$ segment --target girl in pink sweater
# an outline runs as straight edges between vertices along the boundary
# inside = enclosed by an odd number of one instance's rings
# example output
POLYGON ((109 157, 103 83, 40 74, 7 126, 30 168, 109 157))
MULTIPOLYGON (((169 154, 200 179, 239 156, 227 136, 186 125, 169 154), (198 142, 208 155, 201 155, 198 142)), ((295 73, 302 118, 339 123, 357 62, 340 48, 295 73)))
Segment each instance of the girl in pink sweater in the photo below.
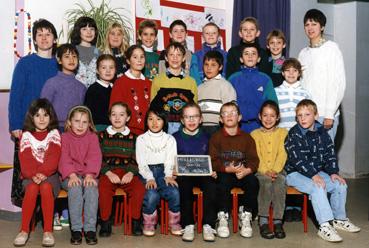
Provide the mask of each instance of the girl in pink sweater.
POLYGON ((102 160, 102 156, 97 135, 96 134, 90 110, 84 106, 76 106, 70 110, 65 126, 65 133, 62 134, 62 152, 59 164, 59 171, 62 177, 62 187, 68 191, 68 202, 71 225, 71 230, 72 234, 71 241, 72 244, 81 244, 82 240, 82 230, 83 228, 86 243, 91 245, 97 243, 96 232, 96 224, 98 204, 98 182, 97 178, 101 167, 102 160), (84 221, 82 221, 82 212, 84 212, 84 221))

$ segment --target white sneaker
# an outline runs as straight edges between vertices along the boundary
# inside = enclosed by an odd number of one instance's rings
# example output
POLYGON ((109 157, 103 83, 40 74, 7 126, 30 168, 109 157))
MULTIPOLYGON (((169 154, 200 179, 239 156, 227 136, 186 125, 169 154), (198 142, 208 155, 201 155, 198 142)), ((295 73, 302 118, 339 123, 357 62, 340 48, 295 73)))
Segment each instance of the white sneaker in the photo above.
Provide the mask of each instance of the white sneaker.
POLYGON ((325 240, 331 242, 340 242, 343 240, 338 234, 334 228, 334 227, 329 224, 330 223, 325 223, 321 225, 320 225, 318 233, 317 233, 319 237, 320 237, 325 240))
POLYGON ((42 246, 47 247, 53 247, 55 244, 55 240, 53 234, 50 232, 44 232, 42 242, 42 246))
POLYGON ((251 223, 252 219, 252 215, 250 212, 244 211, 243 210, 243 206, 240 206, 239 211, 238 217, 239 219, 240 235, 243 237, 248 238, 252 237, 253 232, 252 231, 251 223))
POLYGON ((29 237, 29 234, 23 231, 21 231, 16 237, 13 242, 13 245, 17 247, 25 246, 26 243, 29 237))
POLYGON ((59 215, 57 212, 54 216, 53 225, 53 230, 58 231, 62 230, 62 226, 60 222, 59 215))
POLYGON ((218 222, 217 231, 217 235, 222 238, 228 238, 230 235, 230 233, 228 225, 228 213, 224 213, 223 211, 219 212, 218 213, 218 222))
POLYGON ((204 225, 203 226, 203 240, 209 242, 214 242, 215 240, 215 236, 216 232, 210 225, 206 224, 204 225))
POLYGON ((334 220, 333 223, 333 227, 336 229, 345 231, 353 233, 359 232, 361 229, 357 226, 352 223, 349 219, 345 220, 334 220))
POLYGON ((187 225, 182 231, 183 235, 182 236, 182 240, 188 242, 192 242, 194 239, 194 225, 187 225))
POLYGON ((60 224, 64 227, 69 227, 69 219, 62 216, 60 216, 60 224))

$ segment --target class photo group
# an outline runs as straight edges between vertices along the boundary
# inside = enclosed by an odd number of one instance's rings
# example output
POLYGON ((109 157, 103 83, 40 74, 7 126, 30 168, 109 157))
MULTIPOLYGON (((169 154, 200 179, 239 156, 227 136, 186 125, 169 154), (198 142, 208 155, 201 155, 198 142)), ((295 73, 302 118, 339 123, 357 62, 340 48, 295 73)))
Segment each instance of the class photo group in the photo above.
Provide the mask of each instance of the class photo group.
POLYGON ((14 246, 25 246, 30 236, 35 210, 39 204, 43 223, 42 246, 51 247, 56 243, 53 232, 67 228, 71 233, 69 243, 95 245, 100 239, 107 239, 112 235, 113 217, 113 199, 118 188, 124 191, 131 206, 132 235, 150 237, 155 235, 160 215, 164 214, 159 206, 163 198, 168 206, 168 224, 170 233, 187 242, 194 241, 196 221, 193 212, 193 187, 199 188, 203 194, 202 239, 209 242, 230 237, 232 215, 237 215, 239 234, 245 238, 252 238, 257 231, 263 239, 283 239, 288 235, 283 228, 284 222, 301 221, 302 213, 300 199, 286 199, 287 188, 291 187, 309 197, 318 226, 317 235, 328 242, 341 242, 341 231, 356 233, 361 229, 348 219, 346 212, 347 183, 340 173, 334 143, 340 115, 339 109, 346 87, 344 63, 338 44, 325 38, 326 15, 318 9, 309 9, 302 18, 308 45, 301 50, 297 58, 286 58, 286 38, 282 30, 267 30, 266 47, 261 47, 258 41, 260 31, 258 19, 246 16, 233 31, 238 33, 241 42, 227 51, 223 49, 219 27, 213 22, 206 23, 202 28, 203 47, 193 53, 186 46, 187 26, 183 20, 174 20, 169 27, 170 42, 162 52, 157 50, 158 26, 154 20, 144 19, 137 27, 137 42, 130 45, 121 24, 117 22, 109 24, 103 47, 97 47, 98 29, 94 18, 83 16, 77 19, 66 44, 57 44, 57 33, 53 24, 45 19, 36 20, 32 26, 32 39, 36 52, 21 58, 14 68, 8 107, 10 132, 15 142, 12 192, 22 210, 20 229, 13 242, 14 246), (211 175, 179 175, 175 167, 176 155, 210 155, 211 175), (235 187, 244 192, 238 196, 238 209, 234 210, 231 192, 235 187), (55 201, 61 191, 67 192, 67 200, 63 204, 55 201))

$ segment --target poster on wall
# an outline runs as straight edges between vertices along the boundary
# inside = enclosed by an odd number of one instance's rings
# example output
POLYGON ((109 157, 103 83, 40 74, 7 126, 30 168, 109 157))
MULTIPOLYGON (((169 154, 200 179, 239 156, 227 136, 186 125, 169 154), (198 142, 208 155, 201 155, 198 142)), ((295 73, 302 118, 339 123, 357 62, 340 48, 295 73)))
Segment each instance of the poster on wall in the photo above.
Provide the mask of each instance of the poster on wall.
POLYGON ((201 32, 202 34, 202 27, 209 22, 214 22, 221 28, 221 39, 223 47, 225 48, 225 10, 211 8, 163 0, 156 0, 152 1, 146 0, 136 0, 136 25, 137 27, 142 20, 147 19, 151 19, 156 21, 159 30, 158 39, 158 50, 163 50, 169 42, 169 27, 172 22, 177 19, 181 19, 186 23, 188 31, 188 36, 186 40, 188 48, 192 51, 201 49, 202 41, 201 32))

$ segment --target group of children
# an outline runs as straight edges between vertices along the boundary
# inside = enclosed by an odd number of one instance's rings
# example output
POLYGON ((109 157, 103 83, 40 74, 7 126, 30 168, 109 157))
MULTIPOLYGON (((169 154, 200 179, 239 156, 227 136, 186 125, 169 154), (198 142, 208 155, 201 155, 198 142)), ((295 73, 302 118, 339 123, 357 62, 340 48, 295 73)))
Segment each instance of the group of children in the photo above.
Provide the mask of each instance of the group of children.
MULTIPOLYGON (((169 226, 172 234, 181 235, 184 241, 194 241, 194 220, 192 212, 193 187, 200 187, 204 194, 203 237, 205 241, 215 241, 215 235, 223 238, 230 237, 228 222, 231 207, 230 192, 234 186, 245 190, 239 201, 239 221, 240 235, 249 239, 253 234, 252 221, 258 216, 261 237, 268 239, 285 237, 283 221, 287 184, 310 195, 319 226, 318 235, 326 240, 336 242, 342 240, 335 229, 353 232, 361 231, 346 217, 345 204, 347 186, 339 171, 333 142, 325 129, 330 123, 319 124, 317 108, 310 95, 301 85, 302 66, 296 58, 285 59, 283 55, 286 39, 281 31, 274 30, 267 36, 269 55, 256 42, 260 32, 257 20, 252 17, 245 18, 240 25, 241 44, 230 49, 228 54, 221 48, 219 28, 215 23, 207 23, 203 28, 204 43, 202 49, 193 54, 186 47, 187 26, 181 19, 170 24, 170 45, 159 55, 156 50, 157 28, 155 22, 146 19, 138 27, 138 45, 128 46, 122 27, 117 22, 110 25, 102 55, 96 47, 97 27, 93 18, 81 17, 76 23, 71 36, 71 44, 60 45, 54 54, 56 31, 52 24, 45 20, 38 20, 33 27, 33 37, 37 53, 22 58, 15 68, 9 104, 9 122, 13 136, 20 140, 19 153, 22 181, 25 192, 22 205, 22 227, 14 242, 15 247, 25 245, 29 236, 29 226, 39 193, 44 221, 43 246, 53 246, 55 242, 52 232, 54 201, 60 186, 68 192, 68 204, 72 244, 81 244, 83 233, 87 244, 97 244, 96 230, 98 211, 100 218, 100 237, 109 237, 112 232, 111 214, 114 193, 117 188, 123 188, 132 204, 132 230, 134 235, 154 236, 158 217, 157 207, 162 197, 169 202, 169 226), (209 176, 177 176, 174 167, 176 154, 211 156, 213 173, 209 176), (271 203, 273 207, 273 231, 269 229, 268 218, 271 203), (41 74, 31 70, 37 67, 43 68, 41 74), (331 193, 330 203, 326 193, 331 193)), ((303 22, 319 22, 315 12, 303 22)))

